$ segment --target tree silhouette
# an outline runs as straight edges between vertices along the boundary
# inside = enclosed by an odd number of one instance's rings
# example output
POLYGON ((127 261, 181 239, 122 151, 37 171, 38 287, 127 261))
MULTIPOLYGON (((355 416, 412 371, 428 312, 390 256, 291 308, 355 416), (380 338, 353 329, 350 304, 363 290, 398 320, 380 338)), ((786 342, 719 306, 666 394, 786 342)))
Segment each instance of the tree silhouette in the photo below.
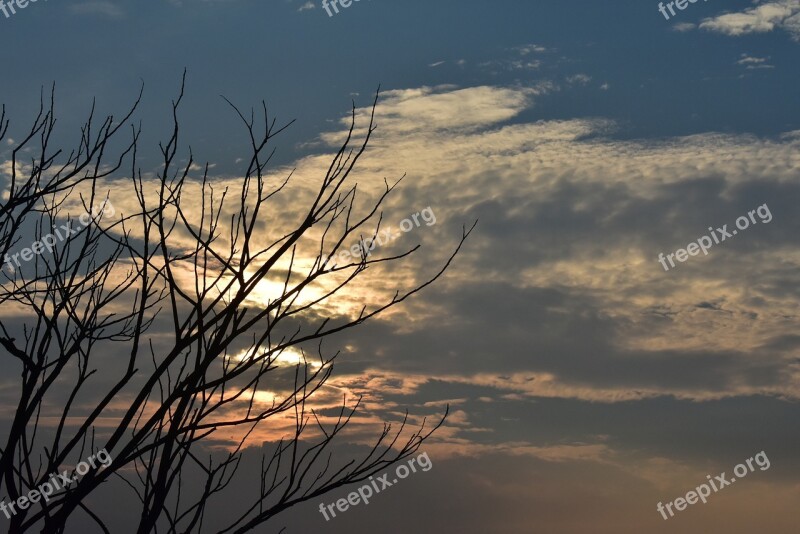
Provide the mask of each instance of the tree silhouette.
MULTIPOLYGON (((357 185, 348 179, 375 130, 376 93, 368 126, 357 142, 355 103, 348 134, 316 187, 298 224, 263 244, 264 226, 275 223, 285 202, 279 198, 293 175, 277 182, 267 176, 273 138, 292 123, 277 127, 263 102, 258 123, 229 102, 248 133, 247 168, 237 195, 215 190, 207 163, 200 179, 188 178, 195 158, 179 163, 179 106, 184 94, 185 73, 179 96, 172 104, 173 127, 167 143, 159 144, 161 161, 153 188, 137 162, 141 128, 132 121, 143 92, 120 120, 108 115, 99 123, 92 112, 80 131, 78 148, 68 153, 50 148, 55 125, 53 92, 42 103, 31 130, 14 147, 0 212, 0 250, 5 266, 0 277, 0 302, 15 313, 0 319, 0 342, 6 367, 21 376, 0 457, 0 493, 11 502, 103 447, 113 459, 107 467, 90 470, 69 487, 12 515, 8 532, 63 532, 74 513, 87 514, 105 533, 104 512, 90 508, 87 498, 113 479, 124 483, 141 507, 136 532, 201 532, 207 508, 225 491, 235 490, 242 452, 256 428, 284 415, 294 416, 295 426, 262 459, 260 492, 239 495, 243 511, 233 514, 223 532, 245 532, 297 504, 347 484, 359 482, 412 455, 440 424, 407 429, 407 416, 394 428, 385 422, 370 451, 357 459, 332 457, 332 445, 359 408, 360 399, 344 400, 336 416, 327 421, 313 408, 313 397, 328 382, 338 353, 323 349, 323 339, 357 326, 407 299, 443 275, 473 228, 465 229, 442 267, 425 281, 355 315, 333 315, 323 306, 374 265, 406 261, 419 247, 394 255, 373 258, 364 247, 349 264, 330 265, 326 259, 364 234, 378 236, 382 220, 381 205, 399 184, 383 181, 382 193, 365 210, 356 204, 357 185), (108 209, 127 183, 137 208, 128 213, 108 209), (269 279, 279 289, 262 306, 253 306, 252 298, 269 279), (13 250, 36 242, 28 261, 20 263, 13 250), (82 210, 81 226, 53 238, 59 229, 74 223, 76 207, 82 210), (221 432, 230 430, 238 438, 220 453, 221 432), (303 356, 290 368, 279 364, 290 350, 303 356), (266 389, 280 391, 268 403, 261 394, 266 389), (201 476, 202 484, 185 487, 189 476, 201 476), (185 191, 198 187, 200 201, 185 191), (307 257, 312 242, 315 258, 307 257)), ((4 106, 0 118, 0 140, 6 137, 9 126, 4 106)))

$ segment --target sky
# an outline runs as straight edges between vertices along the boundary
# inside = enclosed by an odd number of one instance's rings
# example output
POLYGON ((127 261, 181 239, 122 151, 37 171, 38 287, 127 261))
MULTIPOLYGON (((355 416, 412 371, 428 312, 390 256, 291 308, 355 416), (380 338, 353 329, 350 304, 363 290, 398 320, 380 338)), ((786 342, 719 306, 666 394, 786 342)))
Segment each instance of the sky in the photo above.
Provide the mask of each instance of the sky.
MULTIPOLYGON (((800 249, 798 245, 800 172, 800 0, 707 0, 690 3, 667 18, 651 0, 421 1, 361 0, 329 16, 319 1, 243 0, 53 1, 33 3, 0 21, 4 66, 0 80, 0 99, 11 119, 10 137, 18 139, 35 115, 42 90, 55 84, 58 142, 70 147, 95 98, 100 112, 121 114, 145 87, 136 118, 142 125, 139 162, 150 185, 159 161, 158 143, 171 133, 171 105, 186 69, 186 95, 181 107, 181 157, 210 164, 212 183, 232 186, 246 169, 247 138, 225 98, 246 109, 266 103, 279 122, 296 121, 277 138, 273 176, 293 174, 300 190, 267 233, 278 231, 302 211, 303 190, 323 173, 347 130, 352 105, 362 129, 378 87, 377 130, 354 175, 367 196, 378 194, 386 179, 405 178, 383 211, 384 223, 395 229, 418 212, 421 222, 375 252, 388 254, 422 244, 410 261, 377 269, 325 310, 345 318, 434 273, 456 245, 464 225, 478 224, 445 277, 391 312, 331 340, 343 353, 317 406, 331 411, 343 396, 365 398, 341 457, 360 451, 386 420, 434 418, 450 405, 449 420, 422 449, 433 464, 327 521, 316 502, 300 504, 256 532, 284 532, 635 533, 790 533, 798 524, 800 416, 800 249), (762 452, 770 464, 665 520, 656 504, 670 502, 762 452)), ((256 434, 244 461, 257 465, 260 451, 289 428, 279 423, 256 434)), ((130 518, 112 492, 96 497, 122 532, 130 518)), ((0 373, 2 405, 14 405, 14 373, 0 373)), ((0 149, 0 177, 7 181, 10 144, 0 149)), ((123 210, 131 198, 115 188, 114 205, 123 210)), ((347 496, 356 486, 325 496, 325 504, 347 496)), ((209 515, 223 517, 234 493, 209 515)), ((8 309, 0 317, 13 324, 15 311, 8 309)))

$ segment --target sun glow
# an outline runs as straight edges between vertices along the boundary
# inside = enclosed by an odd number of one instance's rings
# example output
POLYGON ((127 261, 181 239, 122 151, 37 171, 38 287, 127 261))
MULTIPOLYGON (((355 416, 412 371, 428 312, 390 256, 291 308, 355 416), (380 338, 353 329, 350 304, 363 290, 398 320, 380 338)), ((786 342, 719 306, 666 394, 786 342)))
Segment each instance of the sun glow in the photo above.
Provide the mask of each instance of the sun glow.
MULTIPOLYGON (((304 360, 303 353, 294 347, 290 347, 277 354, 271 356, 273 364, 278 367, 293 367, 304 364, 304 360)), ((252 348, 243 351, 233 356, 232 361, 241 362, 255 358, 255 352, 252 348)), ((318 369, 322 367, 322 363, 306 354, 306 364, 313 369, 318 369)), ((258 353, 262 355, 267 351, 263 349, 258 353)))

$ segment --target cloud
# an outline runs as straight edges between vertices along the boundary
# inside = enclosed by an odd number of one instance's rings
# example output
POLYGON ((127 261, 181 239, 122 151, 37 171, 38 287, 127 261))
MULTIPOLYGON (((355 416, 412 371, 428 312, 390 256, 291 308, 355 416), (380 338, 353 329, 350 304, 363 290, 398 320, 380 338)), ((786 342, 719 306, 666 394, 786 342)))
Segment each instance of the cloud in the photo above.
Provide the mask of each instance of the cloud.
POLYGON ((672 26, 672 31, 683 32, 687 32, 692 30, 696 28, 696 25, 692 23, 680 22, 682 23, 677 23, 672 26))
POLYGON ((540 69, 544 63, 543 59, 531 57, 538 54, 541 58, 543 54, 556 51, 554 49, 534 44, 528 44, 507 49, 505 50, 512 53, 508 57, 483 61, 478 63, 478 67, 488 69, 494 76, 504 72, 535 71, 540 69))
POLYGON ((748 69, 771 69, 775 67, 767 63, 770 57, 762 58, 753 56, 743 53, 740 58, 737 62, 737 64, 744 66, 748 69))
POLYGON ((526 59, 521 60, 517 59, 512 59, 510 60, 495 60, 485 61, 478 64, 479 67, 488 68, 492 69, 496 73, 498 69, 511 72, 516 71, 527 71, 538 70, 542 64, 542 60, 526 59))
POLYGON ((313 2, 309 1, 301 5, 298 9, 299 13, 300 12, 307 10, 314 9, 316 6, 313 2))
POLYGON ((546 47, 539 45, 533 44, 529 44, 516 47, 513 50, 517 51, 519 54, 524 56, 536 53, 544 53, 548 51, 546 47))
POLYGON ((567 76, 566 80, 568 84, 576 84, 585 85, 589 83, 592 79, 592 77, 586 74, 579 73, 571 76, 567 76))
POLYGON ((779 1, 768 2, 741 12, 730 13, 706 19, 700 24, 700 28, 710 31, 732 36, 739 36, 749 34, 770 32, 776 29, 782 29, 790 33, 794 40, 800 40, 800 0, 783 0, 779 1))
MULTIPOLYGON (((458 131, 468 132, 483 129, 508 120, 533 105, 535 97, 553 91, 554 87, 550 84, 541 84, 537 86, 519 89, 485 86, 460 89, 453 86, 425 87, 387 91, 383 93, 376 112, 376 117, 385 133, 392 136, 414 132, 426 137, 437 131, 454 133, 458 131)), ((346 131, 323 134, 322 139, 331 146, 344 139, 346 131)), ((368 116, 368 110, 360 109, 358 116, 362 123, 368 116)), ((345 117, 340 124, 348 123, 350 119, 345 117)))
POLYGON ((116 4, 111 2, 99 0, 97 1, 90 1, 71 4, 69 7, 74 13, 90 15, 99 15, 111 18, 120 18, 126 15, 125 14, 124 10, 116 4))
MULTIPOLYGON (((796 223, 785 200, 799 194, 792 177, 798 164, 798 133, 789 132, 779 140, 710 133, 655 141, 612 139, 614 124, 605 120, 519 122, 516 118, 535 103, 536 97, 519 88, 446 88, 397 91, 387 95, 379 110, 376 144, 362 170, 367 177, 407 172, 416 177, 413 190, 404 200, 408 207, 433 205, 440 221, 460 222, 480 218, 479 229, 455 269, 447 276, 449 290, 432 290, 392 319, 404 328, 360 340, 355 353, 373 354, 380 368, 400 366, 408 372, 419 364, 449 383, 457 382, 446 370, 451 357, 458 357, 464 380, 474 386, 504 387, 504 392, 591 400, 634 400, 661 396, 705 400, 760 394, 798 399, 799 376, 786 349, 763 350, 783 334, 796 292, 784 296, 776 289, 799 281, 788 266, 800 267, 800 253, 790 234, 796 223), (720 226, 764 202, 784 214, 784 223, 757 226, 753 232, 674 272, 664 273, 657 264, 656 254, 683 246, 714 224, 720 226), (381 346, 386 336, 409 338, 396 346, 426 347, 412 358, 381 346), (677 371, 683 359, 694 369, 692 381, 677 371), (532 324, 524 334, 512 326, 523 316, 532 324), (758 298, 743 298, 760 279, 758 298), (494 295, 505 295, 502 305, 492 306, 494 295), (698 306, 698 302, 714 302, 720 309, 698 306), (521 350, 533 355, 530 361, 519 357, 521 350), (572 339, 568 332, 584 332, 580 339, 572 339), (757 361, 747 357, 750 352, 762 355, 757 361), (446 347, 438 339, 452 340, 446 347)), ((414 235, 433 243, 447 243, 446 222, 414 235)), ((394 271, 395 279, 418 276, 422 263, 394 271)), ((757 57, 741 63, 759 65, 757 57)))
MULTIPOLYGON (((384 224, 395 225, 409 214, 431 205, 439 221, 382 247, 387 255, 422 242, 421 253, 393 270, 390 285, 378 269, 365 273, 363 284, 322 308, 335 316, 348 315, 383 300, 399 286, 413 284, 442 261, 462 223, 480 219, 480 226, 445 280, 380 321, 362 327, 349 352, 355 373, 366 373, 366 360, 376 373, 405 373, 416 378, 421 370, 447 383, 494 389, 496 394, 576 399, 593 402, 631 401, 664 396, 703 400, 758 394, 798 399, 799 372, 789 359, 797 348, 788 341, 785 322, 796 315, 793 304, 798 297, 800 257, 793 233, 797 224, 789 200, 800 194, 795 178, 800 159, 800 131, 769 139, 712 133, 659 140, 613 139, 615 123, 602 119, 520 121, 552 87, 545 84, 538 87, 424 87, 386 91, 376 111, 377 131, 354 176, 367 196, 383 186, 375 177, 409 175, 407 186, 385 207, 384 224), (713 224, 719 226, 767 201, 776 219, 665 274, 657 262, 657 254, 685 246, 713 224), (689 379, 680 372, 679 360, 687 362, 694 371, 689 379), (516 326, 522 316, 531 324, 522 331, 516 326), (420 347, 412 356, 401 351, 405 346, 420 347), (459 358, 459 374, 452 373, 452 358, 459 358), (387 348, 387 337, 400 340, 387 348)), ((295 188, 281 197, 285 216, 258 235, 266 241, 287 229, 302 214, 298 208, 330 161, 330 154, 322 153, 296 161, 295 188)), ((182 195, 188 206, 201 206, 199 186, 188 182, 182 195)), ((112 201, 120 212, 136 198, 124 196, 118 184, 112 201)), ((334 146, 346 134, 339 129, 322 135, 323 144, 334 146)), ((235 187, 237 177, 214 176, 215 185, 235 187)), ((419 389, 419 380, 397 384, 398 391, 419 389)), ((268 298, 274 288, 266 283, 254 298, 268 298)), ((761 64, 761 58, 742 56, 741 65, 761 64)), ((367 110, 357 109, 358 126, 363 128, 367 110)), ((177 274, 193 284, 192 269, 177 274)), ((376 389, 388 392, 391 381, 376 389)), ((178 246, 185 236, 173 236, 178 246)))
MULTIPOLYGON (((769 138, 712 132, 652 140, 614 136, 621 127, 607 118, 536 119, 539 99, 558 90, 543 82, 537 86, 416 87, 385 92, 376 111, 377 130, 353 177, 366 197, 383 188, 383 177, 409 176, 385 207, 384 222, 392 224, 430 204, 438 221, 381 248, 387 255, 421 244, 420 252, 390 270, 368 269, 358 285, 321 308, 322 316, 349 317, 419 280, 442 263, 464 224, 479 218, 478 227, 445 277, 390 314, 325 343, 331 350, 344 349, 331 380, 310 405, 328 422, 343 399, 364 398, 346 439, 351 443, 367 443, 384 420, 397 421, 408 407, 411 424, 435 421, 450 400, 452 417, 425 449, 457 463, 472 485, 449 483, 464 497, 513 494, 516 486, 475 475, 499 463, 510 473, 529 468, 547 486, 522 485, 527 499, 540 499, 543 511, 555 480, 565 495, 577 488, 625 488, 608 503, 616 511, 631 508, 631 487, 646 511, 631 522, 661 521, 652 504, 691 488, 708 472, 720 472, 741 459, 762 448, 791 459, 800 387, 800 337, 795 333, 800 295, 800 248, 797 244, 800 150, 800 131, 769 138), (665 274, 656 260, 658 252, 674 250, 766 201, 775 218, 665 274)), ((320 152, 297 160, 293 189, 277 200, 281 214, 255 233, 266 241, 301 217, 306 195, 324 173, 347 117, 320 137, 320 152)), ((251 435, 256 442, 278 439, 293 429, 292 419, 276 419, 251 435)), ((131 212, 137 199, 116 182, 111 197, 118 211, 131 212)), ((151 327, 156 354, 166 349, 167 318, 151 327)), ((189 210, 201 207, 198 184, 187 183, 181 196, 189 210)), ((586 532, 585 526, 570 523, 573 513, 548 517, 549 524, 574 526, 565 532, 586 532)), ((287 390, 288 384, 278 381, 259 391, 260 402, 287 390)), ((239 177, 214 175, 214 188, 237 187, 239 177)), ((362 135, 368 109, 358 108, 356 135, 362 135)), ((741 66, 764 64, 767 58, 743 55, 741 66)), ((12 405, 13 389, 0 388, 0 404, 12 405)), ((22 314, 10 306, 2 312, 10 324, 22 314)), ((177 274, 188 285, 195 281, 189 266, 177 274)), ((144 191, 157 191, 157 180, 146 175, 144 191)), ((100 369, 111 374, 116 364, 111 354, 100 369)), ((273 288, 268 283, 254 300, 267 300, 273 288)), ((175 246, 190 246, 187 236, 175 234, 175 246)), ((307 261, 311 251, 298 250, 298 261, 307 261)), ((798 470, 782 462, 787 477, 798 470)), ((750 486, 755 497, 766 488, 750 486)), ((769 494, 782 494, 774 485, 767 488, 769 494)), ((276 169, 266 180, 285 175, 276 169)))

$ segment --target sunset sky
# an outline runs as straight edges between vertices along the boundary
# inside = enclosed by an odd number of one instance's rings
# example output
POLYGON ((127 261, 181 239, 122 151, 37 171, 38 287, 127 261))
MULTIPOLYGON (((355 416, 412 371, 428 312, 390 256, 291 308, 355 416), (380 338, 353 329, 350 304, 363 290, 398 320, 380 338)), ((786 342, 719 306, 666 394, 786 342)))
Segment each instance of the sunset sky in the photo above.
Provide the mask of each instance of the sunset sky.
MULTIPOLYGON (((397 230, 403 220, 428 208, 435 216, 378 248, 377 254, 397 253, 420 244, 420 250, 398 265, 378 266, 322 309, 331 316, 350 317, 433 275, 458 243, 464 225, 478 224, 445 276, 398 308, 325 343, 341 352, 332 379, 314 402, 331 415, 343 398, 365 397, 339 455, 361 451, 381 430, 383 421, 435 419, 449 403, 451 416, 423 448, 434 465, 327 522, 313 501, 296 507, 256 532, 317 533, 582 533, 779 534, 796 532, 800 514, 800 245, 800 0, 710 0, 691 3, 667 21, 653 0, 359 1, 329 17, 318 0, 244 0, 53 1, 36 3, 0 21, 3 62, 0 97, 12 120, 9 136, 18 139, 34 118, 42 89, 55 81, 59 144, 71 147, 95 97, 99 112, 121 114, 143 88, 139 164, 153 188, 160 157, 157 144, 171 133, 171 107, 186 68, 186 95, 181 108, 181 157, 210 163, 213 184, 234 186, 246 168, 248 141, 238 119, 220 95, 247 109, 265 100, 278 122, 297 121, 274 141, 277 152, 269 175, 282 178, 294 170, 292 195, 264 233, 275 236, 301 218, 311 186, 323 175, 346 133, 353 103, 358 127, 364 129, 379 84, 375 134, 352 178, 371 199, 391 180, 406 176, 383 210, 383 223, 397 230), (665 521, 656 509, 763 451, 771 463, 665 521), (666 271, 658 260, 705 236, 761 207, 743 230, 666 271)), ((278 421, 255 434, 244 462, 257 466, 259 444, 279 439, 289 427, 278 421)), ((118 494, 97 496, 121 533, 130 518, 118 494)), ((0 404, 15 406, 15 373, 1 373, 0 404)), ((109 181, 111 203, 121 212, 135 200, 109 181)), ((276 279, 252 299, 256 307, 282 288, 276 279)), ((8 181, 10 144, 0 148, 0 179, 8 181)), ((346 496, 355 486, 324 496, 327 504, 346 496)), ((280 362, 291 367, 301 356, 287 352, 280 362)), ((9 320, 20 310, 7 309, 0 316, 9 320)), ((265 385, 264 400, 276 393, 265 385)))

